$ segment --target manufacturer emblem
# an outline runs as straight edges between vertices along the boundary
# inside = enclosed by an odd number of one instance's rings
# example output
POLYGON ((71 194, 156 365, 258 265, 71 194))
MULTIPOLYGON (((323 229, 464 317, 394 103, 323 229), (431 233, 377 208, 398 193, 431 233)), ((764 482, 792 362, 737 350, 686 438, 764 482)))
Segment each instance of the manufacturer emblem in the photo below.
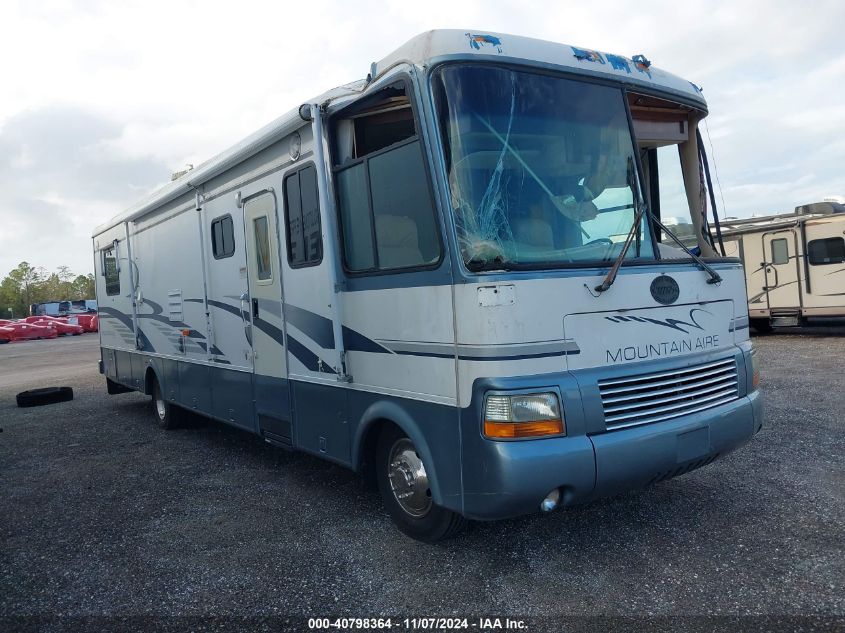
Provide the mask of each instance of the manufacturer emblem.
POLYGON ((679 287, 674 278, 666 275, 660 275, 652 281, 650 288, 651 295, 659 304, 668 305, 673 303, 679 298, 679 287))

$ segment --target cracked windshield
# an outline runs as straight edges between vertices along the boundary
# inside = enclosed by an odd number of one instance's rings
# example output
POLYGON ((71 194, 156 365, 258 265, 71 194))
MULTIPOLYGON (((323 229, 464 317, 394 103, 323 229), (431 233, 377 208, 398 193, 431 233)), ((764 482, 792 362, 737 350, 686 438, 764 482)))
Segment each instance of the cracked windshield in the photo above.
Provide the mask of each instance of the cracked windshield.
MULTIPOLYGON (((561 265, 609 260, 618 257, 635 221, 634 192, 637 186, 633 149, 623 97, 620 89, 555 77, 488 66, 447 66, 437 73, 434 80, 450 193, 462 254, 469 269, 478 270, 561 265)), ((625 259, 654 258, 650 234, 644 218, 634 235, 625 259)))

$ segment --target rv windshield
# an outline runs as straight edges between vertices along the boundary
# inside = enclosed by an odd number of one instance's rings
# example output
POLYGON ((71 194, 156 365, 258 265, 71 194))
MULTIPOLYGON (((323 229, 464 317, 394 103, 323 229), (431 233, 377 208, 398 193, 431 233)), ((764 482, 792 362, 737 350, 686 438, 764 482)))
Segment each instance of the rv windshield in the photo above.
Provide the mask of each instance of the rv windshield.
MULTIPOLYGON (((636 216, 632 185, 636 175, 633 145, 621 89, 552 76, 485 65, 450 65, 435 74, 434 87, 445 153, 446 169, 460 246, 467 267, 474 270, 553 266, 614 260, 619 254, 636 216)), ((644 218, 625 259, 650 259, 655 257, 650 232, 644 218)))

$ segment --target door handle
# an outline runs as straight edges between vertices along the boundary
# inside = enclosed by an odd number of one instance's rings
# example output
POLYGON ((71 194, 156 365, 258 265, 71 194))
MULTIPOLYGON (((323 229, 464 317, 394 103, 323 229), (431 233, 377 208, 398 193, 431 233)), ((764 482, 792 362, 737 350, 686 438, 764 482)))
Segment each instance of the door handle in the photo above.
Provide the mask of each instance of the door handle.
POLYGON ((259 312, 258 299, 254 298, 252 300, 252 313, 253 319, 257 319, 259 316, 259 312))
POLYGON ((768 285, 763 289, 766 290, 772 290, 778 287, 779 283, 779 279, 778 272, 776 267, 772 265, 767 265, 766 270, 767 276, 766 280, 768 284, 768 274, 773 272, 774 276, 774 285, 768 285))
POLYGON ((244 334, 250 346, 252 346, 252 334, 250 321, 248 317, 249 313, 249 309, 247 303, 249 300, 249 295, 245 292, 240 297, 240 310, 244 327, 244 334))

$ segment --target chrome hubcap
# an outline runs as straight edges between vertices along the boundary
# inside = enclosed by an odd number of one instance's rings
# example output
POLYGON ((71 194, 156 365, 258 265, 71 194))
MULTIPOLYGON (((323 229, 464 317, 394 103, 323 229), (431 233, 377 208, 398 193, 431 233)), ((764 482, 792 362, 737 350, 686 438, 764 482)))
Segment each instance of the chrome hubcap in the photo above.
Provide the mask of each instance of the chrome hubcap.
POLYGON ((155 405, 157 414, 160 420, 164 420, 166 413, 165 402, 157 390, 155 398, 155 405))
POLYGON ((428 513, 432 505, 431 494, 427 475, 422 462, 409 439, 405 438, 396 441, 391 450, 388 465, 388 476, 393 494, 402 509, 411 516, 422 517, 428 513))

